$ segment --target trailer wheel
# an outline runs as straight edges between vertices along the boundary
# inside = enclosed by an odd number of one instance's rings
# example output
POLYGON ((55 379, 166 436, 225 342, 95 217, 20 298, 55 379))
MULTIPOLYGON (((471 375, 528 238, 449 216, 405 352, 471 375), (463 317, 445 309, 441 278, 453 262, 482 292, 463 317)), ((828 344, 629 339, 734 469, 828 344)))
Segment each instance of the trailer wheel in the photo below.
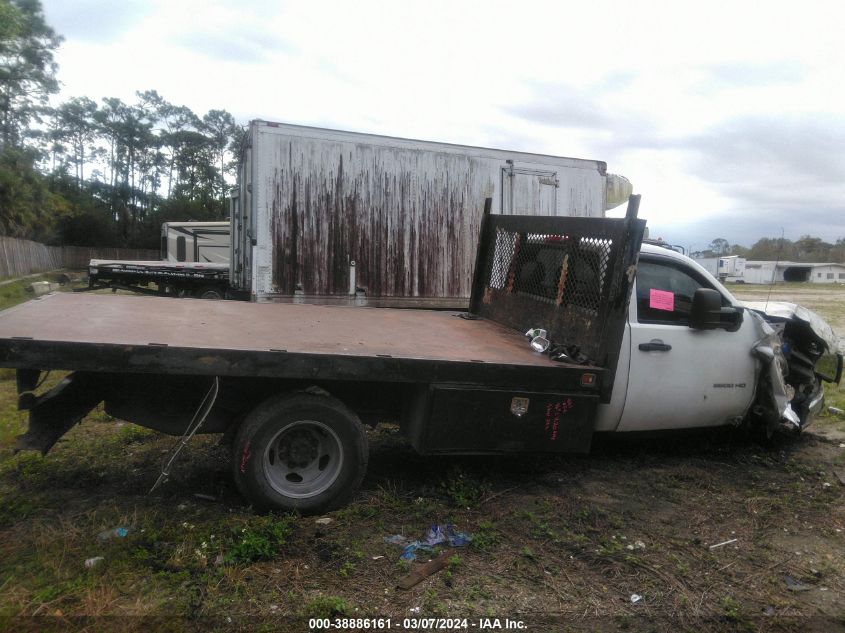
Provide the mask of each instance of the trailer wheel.
POLYGON ((338 400, 323 394, 297 393, 273 397, 258 405, 244 420, 234 442, 232 464, 235 481, 241 493, 258 511, 292 510, 307 514, 320 513, 340 506, 348 501, 363 479, 368 461, 367 441, 359 418, 338 400))
POLYGON ((212 286, 206 286, 199 289, 195 294, 196 297, 200 299, 215 300, 220 300, 224 299, 223 292, 218 287, 212 286))

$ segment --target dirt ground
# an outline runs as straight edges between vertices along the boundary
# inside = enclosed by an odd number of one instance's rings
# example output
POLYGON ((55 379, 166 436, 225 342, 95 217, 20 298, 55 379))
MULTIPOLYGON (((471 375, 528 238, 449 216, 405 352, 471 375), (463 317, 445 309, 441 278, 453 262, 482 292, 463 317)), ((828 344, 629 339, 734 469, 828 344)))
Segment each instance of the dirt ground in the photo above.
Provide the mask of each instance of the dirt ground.
MULTIPOLYGON (((845 418, 826 414, 799 439, 763 446, 736 429, 626 439, 598 438, 591 454, 583 456, 512 458, 426 458, 415 455, 392 426, 372 430, 370 467, 361 490, 350 506, 321 517, 257 516, 239 499, 229 475, 226 451, 213 437, 196 439, 177 462, 170 482, 152 494, 147 493, 174 440, 94 412, 47 456, 11 453, 14 435, 24 430, 25 417, 16 411, 13 374, 6 372, 0 382, 0 629, 181 630, 189 628, 218 629, 309 630, 309 619, 324 618, 346 630, 388 630, 425 630, 484 630, 498 627, 538 631, 845 631, 845 418), (471 544, 448 552, 445 568, 406 591, 396 583, 424 564, 400 560, 401 547, 384 541, 392 534, 421 539, 431 525, 448 523, 472 535, 471 544), (125 537, 106 531, 125 526, 125 537)), ((845 319, 845 293, 787 288, 779 294, 845 319)), ((736 294, 756 301, 758 289, 741 288, 736 294)), ((829 392, 829 401, 842 407, 842 389, 829 392)))

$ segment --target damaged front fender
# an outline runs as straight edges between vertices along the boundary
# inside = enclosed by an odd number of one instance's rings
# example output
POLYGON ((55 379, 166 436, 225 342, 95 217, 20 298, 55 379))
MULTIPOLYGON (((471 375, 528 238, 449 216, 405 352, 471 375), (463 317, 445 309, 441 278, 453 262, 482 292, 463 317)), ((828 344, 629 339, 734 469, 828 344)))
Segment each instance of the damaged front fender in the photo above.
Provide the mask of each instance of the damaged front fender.
POLYGON ((758 387, 758 399, 755 413, 761 418, 770 431, 783 431, 789 433, 798 433, 802 427, 801 419, 791 406, 791 402, 794 397, 794 390, 785 382, 785 377, 788 372, 788 364, 782 352, 780 335, 759 314, 752 312, 753 317, 758 320, 758 327, 763 335, 753 346, 752 353, 760 360, 762 367, 758 387))
POLYGON ((756 322, 761 336, 752 349, 762 366, 758 386, 758 396, 753 410, 766 426, 769 433, 776 431, 792 434, 800 432, 824 406, 824 393, 822 381, 840 382, 842 370, 842 354, 838 351, 839 343, 831 327, 818 315, 802 306, 781 302, 745 303, 756 322))

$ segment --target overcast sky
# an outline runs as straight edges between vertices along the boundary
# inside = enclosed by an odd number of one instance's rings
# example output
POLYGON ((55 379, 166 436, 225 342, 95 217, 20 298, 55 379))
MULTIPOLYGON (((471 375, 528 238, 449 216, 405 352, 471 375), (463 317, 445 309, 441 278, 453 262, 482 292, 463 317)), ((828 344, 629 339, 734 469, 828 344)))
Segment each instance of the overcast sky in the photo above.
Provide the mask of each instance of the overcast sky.
POLYGON ((49 25, 66 38, 57 55, 63 90, 60 96, 118 97, 132 102, 136 90, 155 89, 170 102, 187 105, 200 115, 213 108, 227 109, 242 123, 255 118, 356 131, 603 160, 611 172, 626 175, 643 197, 640 216, 648 219, 652 236, 699 249, 718 236, 746 246, 763 237, 814 235, 831 242, 845 235, 845 2, 599 2, 412 2, 217 0, 42 0, 49 25))

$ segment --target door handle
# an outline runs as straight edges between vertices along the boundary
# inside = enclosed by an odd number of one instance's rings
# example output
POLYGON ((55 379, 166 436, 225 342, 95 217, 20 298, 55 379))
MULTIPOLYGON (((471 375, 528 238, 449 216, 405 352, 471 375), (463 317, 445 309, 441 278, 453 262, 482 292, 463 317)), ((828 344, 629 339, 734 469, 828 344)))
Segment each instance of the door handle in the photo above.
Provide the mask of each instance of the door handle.
POLYGON ((662 340, 658 339, 654 339, 647 343, 641 343, 638 347, 640 351, 656 351, 667 352, 671 350, 671 345, 665 344, 662 340))

